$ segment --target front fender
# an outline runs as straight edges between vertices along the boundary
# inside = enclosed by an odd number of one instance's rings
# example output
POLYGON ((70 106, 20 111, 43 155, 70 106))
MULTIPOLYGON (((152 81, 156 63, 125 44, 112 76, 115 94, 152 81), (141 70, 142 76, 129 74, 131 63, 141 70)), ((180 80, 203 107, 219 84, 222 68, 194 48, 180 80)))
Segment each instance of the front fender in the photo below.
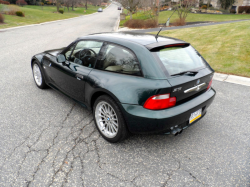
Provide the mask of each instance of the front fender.
POLYGON ((40 53, 38 54, 33 56, 31 60, 31 70, 34 62, 35 61, 36 61, 40 64, 37 65, 39 65, 43 76, 45 80, 46 85, 48 82, 48 76, 47 78, 45 71, 44 73, 43 64, 43 58, 45 54, 46 53, 40 53))
POLYGON ((45 54, 46 53, 40 53, 35 55, 34 55, 31 60, 31 69, 32 67, 33 63, 36 59, 40 64, 42 68, 42 61, 45 54))

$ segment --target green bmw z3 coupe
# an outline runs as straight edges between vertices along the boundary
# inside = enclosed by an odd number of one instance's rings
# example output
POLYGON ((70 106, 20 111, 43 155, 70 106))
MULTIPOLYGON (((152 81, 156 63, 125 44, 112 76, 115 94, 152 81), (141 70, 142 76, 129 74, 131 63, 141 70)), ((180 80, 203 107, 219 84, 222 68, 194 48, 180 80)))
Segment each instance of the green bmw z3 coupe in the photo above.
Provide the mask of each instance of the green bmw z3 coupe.
POLYGON ((113 143, 123 140, 131 133, 160 133, 178 135, 186 128, 198 121, 205 115, 216 94, 215 90, 211 87, 214 71, 200 54, 188 43, 178 39, 158 36, 147 34, 142 34, 127 32, 120 33, 100 33, 81 37, 71 43, 68 47, 46 51, 32 57, 31 64, 34 79, 37 86, 42 90, 48 86, 64 94, 93 112, 93 116, 97 128, 101 135, 108 141, 113 143))

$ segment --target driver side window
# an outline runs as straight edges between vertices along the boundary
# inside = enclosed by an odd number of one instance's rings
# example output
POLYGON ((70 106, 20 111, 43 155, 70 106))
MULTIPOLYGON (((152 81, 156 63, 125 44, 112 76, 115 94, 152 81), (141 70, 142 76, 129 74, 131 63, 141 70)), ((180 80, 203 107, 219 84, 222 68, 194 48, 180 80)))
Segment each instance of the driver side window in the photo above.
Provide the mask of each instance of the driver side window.
POLYGON ((84 41, 79 41, 76 45, 74 49, 71 49, 67 52, 66 51, 65 55, 70 52, 71 55, 67 60, 77 64, 91 68, 93 68, 94 65, 96 61, 96 59, 103 44, 103 42, 98 41, 94 41, 86 40, 84 41), (72 54, 71 52, 73 50, 72 54))

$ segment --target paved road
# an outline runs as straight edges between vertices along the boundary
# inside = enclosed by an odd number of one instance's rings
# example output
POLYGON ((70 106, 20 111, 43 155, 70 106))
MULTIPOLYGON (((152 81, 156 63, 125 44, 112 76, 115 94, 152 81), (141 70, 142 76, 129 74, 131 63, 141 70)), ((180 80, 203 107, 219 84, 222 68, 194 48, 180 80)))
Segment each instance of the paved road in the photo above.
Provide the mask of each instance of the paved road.
POLYGON ((118 144, 111 144, 102 139, 94 126, 92 114, 69 99, 51 89, 39 90, 33 82, 30 65, 30 59, 33 54, 52 48, 63 47, 79 36, 95 32, 111 31, 117 19, 117 7, 113 5, 102 13, 60 22, 0 32, 0 141, 0 186, 116 186, 230 186, 250 186, 250 180, 250 127, 250 102, 249 98, 250 88, 234 84, 214 81, 214 87, 217 91, 217 95, 206 116, 195 125, 187 129, 180 135, 176 137, 165 135, 134 135, 122 143, 118 144))

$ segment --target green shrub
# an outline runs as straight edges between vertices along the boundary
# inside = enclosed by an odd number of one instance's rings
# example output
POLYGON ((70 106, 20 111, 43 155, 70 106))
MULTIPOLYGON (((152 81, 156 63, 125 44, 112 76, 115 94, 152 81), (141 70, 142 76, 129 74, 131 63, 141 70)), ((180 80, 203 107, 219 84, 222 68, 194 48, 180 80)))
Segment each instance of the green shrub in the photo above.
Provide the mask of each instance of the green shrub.
POLYGON ((200 8, 204 9, 207 9, 207 5, 204 5, 200 8))
POLYGON ((16 3, 16 5, 22 6, 27 5, 27 2, 24 0, 17 0, 16 3))
POLYGON ((238 13, 243 13, 245 10, 245 13, 250 13, 250 6, 239 6, 238 11, 238 13))
POLYGON ((24 13, 21 11, 17 11, 16 14, 17 16, 21 17, 25 17, 24 13))
POLYGON ((154 19, 147 20, 133 19, 131 20, 129 20, 124 23, 124 26, 129 28, 138 29, 145 28, 143 29, 150 28, 154 28, 158 26, 158 20, 154 19))
POLYGON ((59 13, 63 14, 64 12, 65 11, 61 9, 60 8, 59 13))
POLYGON ((124 26, 130 28, 143 28, 144 26, 144 20, 136 19, 131 19, 133 20, 129 20, 124 23, 124 26))
POLYGON ((0 23, 4 23, 4 17, 1 13, 0 16, 0 23))
POLYGON ((234 9, 230 9, 230 13, 234 13, 235 15, 236 11, 235 9, 234 9))
POLYGON ((10 5, 10 3, 8 1, 0 0, 0 4, 3 4, 10 5))
POLYGON ((179 18, 175 20, 173 24, 175 26, 182 26, 186 25, 186 23, 185 18, 179 18))

